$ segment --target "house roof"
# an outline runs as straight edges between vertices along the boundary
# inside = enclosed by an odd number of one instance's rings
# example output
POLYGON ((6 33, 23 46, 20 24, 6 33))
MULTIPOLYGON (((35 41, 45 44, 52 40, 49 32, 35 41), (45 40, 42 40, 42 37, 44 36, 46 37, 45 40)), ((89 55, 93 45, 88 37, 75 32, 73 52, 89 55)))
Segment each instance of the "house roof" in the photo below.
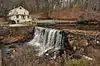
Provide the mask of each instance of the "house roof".
POLYGON ((14 8, 11 10, 9 11, 12 11, 19 8, 22 8, 28 11, 28 10, 21 6, 14 8))
POLYGON ((13 9, 9 11, 9 12, 8 16, 15 15, 24 15, 22 14, 27 15, 29 14, 28 10, 27 10, 21 6, 18 7, 13 9), (22 12, 24 11, 28 12, 26 13, 22 12))

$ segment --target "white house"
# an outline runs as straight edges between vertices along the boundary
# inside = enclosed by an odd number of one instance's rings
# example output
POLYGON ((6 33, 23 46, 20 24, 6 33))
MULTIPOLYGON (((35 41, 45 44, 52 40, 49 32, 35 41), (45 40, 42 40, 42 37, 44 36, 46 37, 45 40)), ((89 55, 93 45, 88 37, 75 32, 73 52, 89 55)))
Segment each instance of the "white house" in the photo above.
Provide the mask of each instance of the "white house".
POLYGON ((25 9, 21 6, 18 7, 13 9, 9 11, 8 16, 9 20, 15 21, 17 24, 19 23, 28 22, 26 21, 31 21, 32 19, 30 15, 29 16, 29 11, 25 9))

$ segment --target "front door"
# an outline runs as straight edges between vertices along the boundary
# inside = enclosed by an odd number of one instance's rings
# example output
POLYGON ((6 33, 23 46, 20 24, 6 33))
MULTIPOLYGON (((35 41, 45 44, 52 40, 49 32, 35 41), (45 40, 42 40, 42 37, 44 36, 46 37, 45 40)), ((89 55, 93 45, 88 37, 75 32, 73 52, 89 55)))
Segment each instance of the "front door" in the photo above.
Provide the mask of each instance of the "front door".
POLYGON ((17 20, 18 25, 19 24, 19 20, 17 20))

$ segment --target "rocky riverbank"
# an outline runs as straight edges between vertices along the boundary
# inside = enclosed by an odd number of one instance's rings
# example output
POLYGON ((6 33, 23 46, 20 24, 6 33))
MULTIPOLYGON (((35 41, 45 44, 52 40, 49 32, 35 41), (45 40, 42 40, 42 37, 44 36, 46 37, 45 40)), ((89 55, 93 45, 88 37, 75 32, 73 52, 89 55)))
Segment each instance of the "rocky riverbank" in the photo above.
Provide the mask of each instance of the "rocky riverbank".
POLYGON ((34 32, 34 27, 0 27, 0 43, 3 44, 7 44, 14 43, 27 41, 27 39, 29 39, 33 37, 33 35, 32 35, 34 32))
MULTIPOLYGON (((83 58, 84 58, 92 63, 93 60, 93 64, 97 64, 97 66, 100 64, 99 62, 100 58, 100 52, 99 54, 100 48, 100 34, 97 30, 97 32, 93 31, 89 31, 77 30, 64 29, 64 32, 65 30, 68 34, 68 37, 69 43, 73 49, 73 52, 71 52, 72 54, 69 58, 71 59, 72 58, 76 59, 80 57, 83 58)), ((34 36, 33 37, 34 31, 34 27, 12 27, 14 28, 8 27, 0 27, 0 44, 10 45, 11 44, 16 44, 17 46, 16 49, 15 47, 11 56, 11 58, 13 58, 12 62, 13 61, 15 64, 14 60, 17 59, 19 58, 17 57, 20 57, 19 60, 22 61, 20 60, 21 58, 20 56, 24 56, 22 55, 24 54, 26 58, 22 57, 24 58, 21 59, 25 61, 25 64, 27 63, 28 64, 27 62, 30 62, 23 59, 27 59, 32 60, 33 54, 35 53, 31 54, 31 50, 33 53, 33 50, 32 49, 30 50, 28 47, 22 47, 17 45, 21 44, 22 44, 27 41, 31 40, 34 36), (30 57, 27 56, 30 55, 30 57), (21 55, 20 54, 21 52, 21 55)), ((6 64, 5 62, 8 62, 6 63, 10 62, 11 59, 10 59, 7 61, 5 60, 4 63, 6 64)), ((53 60, 49 62, 53 63, 55 61, 53 60)), ((54 64, 57 63, 56 61, 54 64)), ((14 64, 12 63, 11 63, 12 65, 14 64)), ((55 64, 54 66, 56 66, 55 64)))

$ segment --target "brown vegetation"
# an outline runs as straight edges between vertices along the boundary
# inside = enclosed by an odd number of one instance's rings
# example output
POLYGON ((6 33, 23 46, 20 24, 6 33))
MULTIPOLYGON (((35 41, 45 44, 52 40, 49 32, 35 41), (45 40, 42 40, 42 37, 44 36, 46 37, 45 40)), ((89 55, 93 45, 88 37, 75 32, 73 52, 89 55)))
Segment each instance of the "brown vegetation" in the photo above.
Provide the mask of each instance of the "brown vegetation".
POLYGON ((0 42, 3 43, 7 44, 17 42, 22 42, 27 40, 28 39, 34 37, 32 36, 33 32, 33 27, 12 27, 14 28, 6 27, 1 27, 2 30, 0 30, 0 35, 1 39, 0 42))

